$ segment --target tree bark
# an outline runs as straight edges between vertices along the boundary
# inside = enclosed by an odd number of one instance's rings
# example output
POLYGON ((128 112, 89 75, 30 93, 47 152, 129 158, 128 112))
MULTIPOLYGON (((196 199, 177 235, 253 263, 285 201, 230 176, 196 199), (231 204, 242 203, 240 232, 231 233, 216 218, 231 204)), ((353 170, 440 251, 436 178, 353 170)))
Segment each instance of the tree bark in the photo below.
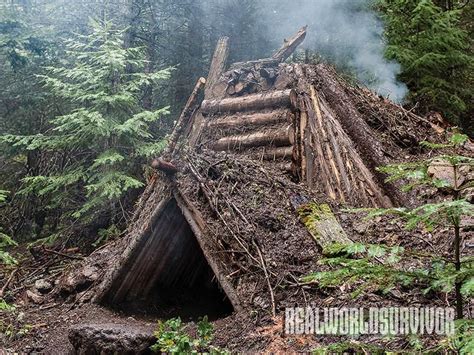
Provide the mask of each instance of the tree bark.
POLYGON ((281 62, 277 59, 273 58, 266 58, 262 59, 244 62, 238 62, 231 65, 230 66, 229 70, 239 70, 246 69, 251 70, 257 68, 271 67, 276 66, 281 62))
POLYGON ((385 175, 376 171, 376 168, 390 163, 390 157, 395 157, 400 154, 400 151, 395 151, 386 147, 372 131, 359 112, 343 86, 340 83, 336 74, 323 65, 314 66, 319 82, 318 87, 325 100, 330 106, 344 130, 355 144, 358 151, 371 171, 375 172, 374 175, 379 185, 384 186, 384 190, 394 197, 393 201, 400 204, 411 205, 410 200, 402 193, 396 184, 385 183, 385 175))
POLYGON ((349 238, 333 213, 329 205, 325 204, 317 204, 305 196, 299 195, 291 196, 291 203, 298 214, 301 222, 305 225, 308 231, 321 249, 323 254, 327 255, 329 252, 328 248, 335 244, 347 245, 353 243, 349 238))
POLYGON ((262 93, 233 98, 227 98, 220 100, 204 100, 201 106, 201 112, 205 115, 210 115, 227 112, 230 113, 258 110, 262 110, 267 108, 288 107, 293 107, 296 105, 297 95, 295 91, 289 89, 289 90, 269 92, 270 93, 262 93))
POLYGON ((277 111, 273 111, 268 113, 258 113, 247 115, 239 116, 237 115, 220 117, 216 119, 210 120, 208 126, 212 128, 234 128, 250 126, 258 126, 269 125, 282 122, 289 121, 289 112, 286 110, 281 110, 277 111))
POLYGON ((292 158, 293 154, 293 146, 288 146, 284 147, 279 147, 265 150, 263 157, 266 160, 272 160, 281 159, 292 158))
POLYGON ((206 88, 205 91, 205 99, 210 99, 216 97, 213 91, 214 87, 219 80, 221 76, 225 69, 229 53, 229 37, 221 37, 218 42, 215 50, 211 64, 210 70, 208 75, 206 88))
POLYGON ((288 125, 288 127, 276 130, 252 133, 253 134, 231 136, 222 138, 218 140, 212 145, 212 149, 217 151, 240 150, 245 148, 269 145, 280 146, 285 146, 292 145, 294 141, 294 133, 292 127, 288 125))
MULTIPOLYGON (((214 99, 218 94, 219 90, 214 90, 214 89, 226 67, 229 51, 228 37, 221 37, 218 42, 213 56, 207 80, 206 88, 204 94, 205 99, 214 99)), ((202 130, 204 126, 205 120, 201 112, 198 112, 194 120, 189 137, 189 145, 194 146, 199 140, 202 130)))
POLYGON ((167 174, 175 174, 178 170, 178 168, 173 164, 169 162, 165 161, 161 159, 154 159, 151 165, 154 168, 162 171, 166 173, 167 174))

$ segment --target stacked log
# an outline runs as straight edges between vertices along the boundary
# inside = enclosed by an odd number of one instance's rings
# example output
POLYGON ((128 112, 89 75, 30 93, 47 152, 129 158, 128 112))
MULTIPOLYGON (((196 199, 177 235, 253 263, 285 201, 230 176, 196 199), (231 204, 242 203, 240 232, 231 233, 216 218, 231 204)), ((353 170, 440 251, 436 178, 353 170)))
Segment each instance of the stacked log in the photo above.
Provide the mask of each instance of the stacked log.
POLYGON ((257 132, 245 135, 238 135, 225 137, 218 140, 212 144, 212 149, 218 151, 224 151, 228 150, 237 151, 246 148, 262 146, 291 146, 294 142, 294 138, 292 126, 291 125, 282 129, 257 132))
POLYGON ((233 113, 240 112, 257 111, 267 109, 272 109, 284 107, 290 108, 295 107, 297 99, 297 95, 294 90, 288 89, 288 90, 268 92, 268 93, 248 95, 241 97, 226 98, 219 100, 204 100, 201 105, 201 113, 206 116, 224 113, 233 113))
POLYGON ((290 115, 288 111, 284 110, 269 111, 271 112, 249 114, 245 115, 232 115, 219 117, 210 121, 207 127, 216 128, 236 128, 246 126, 259 126, 270 125, 279 123, 284 122, 290 122, 290 115))

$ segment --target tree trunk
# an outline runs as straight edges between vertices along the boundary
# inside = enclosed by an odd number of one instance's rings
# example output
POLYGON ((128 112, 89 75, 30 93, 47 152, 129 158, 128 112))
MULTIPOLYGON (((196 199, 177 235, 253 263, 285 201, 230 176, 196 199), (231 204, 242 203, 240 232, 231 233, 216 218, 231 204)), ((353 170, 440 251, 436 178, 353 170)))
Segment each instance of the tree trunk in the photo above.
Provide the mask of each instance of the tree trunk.
MULTIPOLYGON (((218 90, 214 91, 214 89, 226 67, 229 52, 228 37, 221 37, 218 42, 215 50, 206 82, 206 86, 204 94, 205 99, 212 99, 216 97, 218 90)), ((189 135, 189 145, 194 146, 198 141, 205 123, 204 117, 201 112, 198 112, 192 123, 191 131, 189 135)))
POLYGON ((376 168, 382 166, 387 165, 390 161, 390 157, 395 157, 401 152, 386 147, 372 131, 359 112, 343 86, 340 83, 335 73, 329 70, 326 66, 319 65, 315 67, 315 72, 319 81, 318 86, 325 100, 331 107, 345 132, 349 135, 356 146, 359 153, 364 159, 371 171, 375 171, 375 176, 379 185, 384 186, 386 191, 395 198, 393 200, 401 204, 410 205, 410 200, 402 193, 396 184, 389 183, 385 183, 386 175, 376 172, 376 168))

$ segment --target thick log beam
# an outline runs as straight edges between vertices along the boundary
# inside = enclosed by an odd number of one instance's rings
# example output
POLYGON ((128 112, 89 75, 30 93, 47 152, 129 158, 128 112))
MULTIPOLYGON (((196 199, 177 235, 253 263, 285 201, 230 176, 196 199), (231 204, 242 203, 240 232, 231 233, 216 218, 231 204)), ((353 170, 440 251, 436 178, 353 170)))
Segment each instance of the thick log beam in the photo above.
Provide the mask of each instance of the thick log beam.
POLYGON ((236 115, 232 116, 228 116, 220 117, 216 119, 209 121, 208 127, 215 128, 236 128, 241 127, 256 126, 269 125, 283 122, 287 121, 291 124, 290 117, 290 113, 286 110, 281 110, 277 111, 273 111, 268 113, 259 113, 247 115, 239 116, 236 115))
POLYGON ((278 51, 273 54, 272 58, 280 62, 285 61, 296 49, 304 40, 306 36, 307 30, 307 26, 305 26, 299 30, 298 33, 288 40, 285 40, 284 44, 278 51))
MULTIPOLYGON (((221 37, 218 42, 214 53, 209 72, 206 82, 206 86, 204 94, 204 98, 209 100, 217 97, 219 92, 216 88, 220 78, 223 73, 226 66, 229 52, 229 43, 228 37, 221 37)), ((199 109, 193 123, 191 121, 191 130, 189 134, 189 140, 188 142, 189 146, 193 146, 198 142, 205 124, 205 120, 199 109)))
POLYGON ((285 147, 279 147, 265 150, 263 157, 264 160, 270 160, 268 161, 279 159, 288 159, 292 158, 293 154, 293 146, 289 146, 285 147))
POLYGON ((205 91, 205 99, 210 99, 216 97, 213 91, 214 87, 219 80, 221 76, 225 69, 229 53, 229 37, 221 37, 218 42, 215 50, 211 64, 210 70, 208 75, 206 88, 205 91))
POLYGON ((270 145, 277 146, 285 146, 292 145, 294 141, 294 133, 291 125, 281 129, 255 133, 244 135, 238 135, 221 138, 214 143, 211 147, 213 150, 220 151, 236 151, 246 148, 270 145))
POLYGON ((295 107, 297 99, 297 93, 293 90, 289 89, 287 90, 264 93, 254 94, 241 97, 227 98, 220 100, 203 100, 201 107, 201 112, 205 115, 211 115, 221 113, 229 113, 242 112, 256 110, 262 110, 267 108, 288 107, 295 107))

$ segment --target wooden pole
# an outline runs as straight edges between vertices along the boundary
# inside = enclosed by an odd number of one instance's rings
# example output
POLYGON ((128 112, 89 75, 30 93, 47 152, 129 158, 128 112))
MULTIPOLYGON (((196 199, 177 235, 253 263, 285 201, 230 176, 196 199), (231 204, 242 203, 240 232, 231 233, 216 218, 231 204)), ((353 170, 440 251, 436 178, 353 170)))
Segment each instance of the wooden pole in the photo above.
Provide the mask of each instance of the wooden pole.
POLYGON ((278 51, 273 54, 272 58, 280 62, 285 61, 296 49, 304 40, 306 36, 307 30, 307 26, 305 26, 299 30, 298 33, 288 40, 285 40, 284 44, 278 51))
POLYGON ((204 87, 206 83, 206 79, 201 77, 198 80, 179 118, 169 139, 168 145, 163 154, 164 159, 170 158, 174 151, 177 143, 182 132, 186 126, 190 117, 194 111, 197 107, 197 102, 199 91, 204 87))

